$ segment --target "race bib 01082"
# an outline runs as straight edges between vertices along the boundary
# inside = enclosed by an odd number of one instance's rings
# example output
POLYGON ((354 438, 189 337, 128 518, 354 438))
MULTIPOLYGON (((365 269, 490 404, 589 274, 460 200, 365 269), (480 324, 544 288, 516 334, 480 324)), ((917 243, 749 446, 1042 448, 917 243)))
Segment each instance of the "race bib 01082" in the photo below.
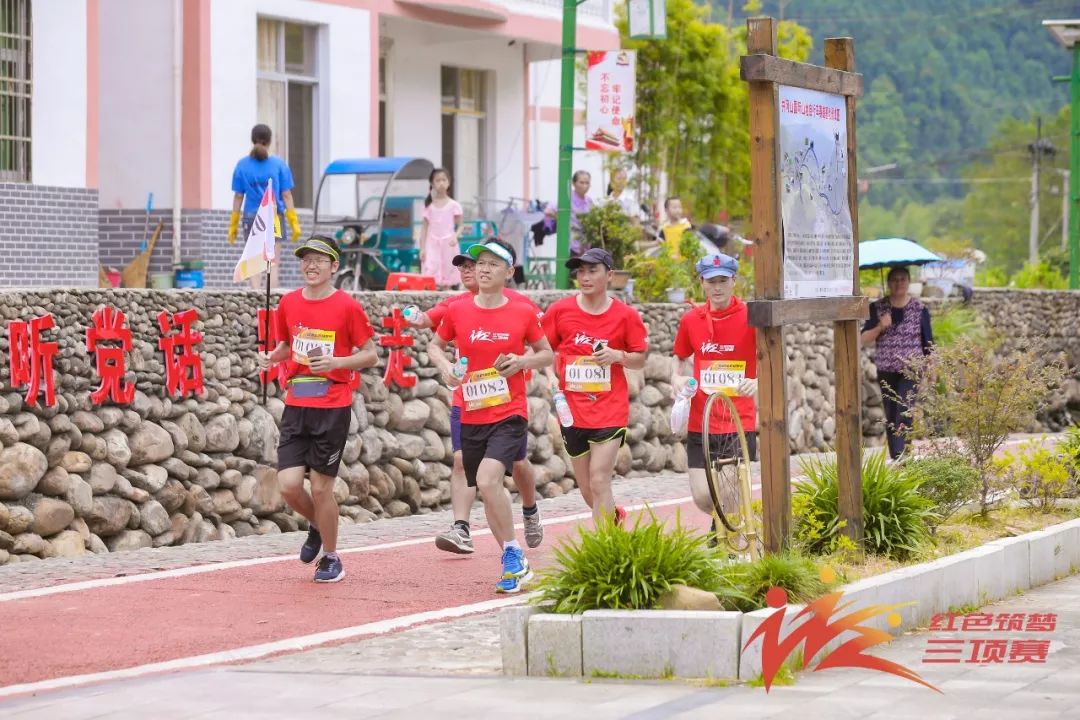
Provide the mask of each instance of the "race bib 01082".
POLYGON ((740 383, 745 379, 746 361, 724 360, 703 363, 700 372, 700 386, 702 391, 708 394, 713 394, 720 392, 730 396, 736 395, 740 383))
POLYGON ((462 385, 462 391, 466 409, 472 411, 509 403, 511 398, 507 380, 498 374, 494 367, 481 370, 469 373, 466 381, 462 385))
POLYGON ((590 356, 581 356, 566 364, 564 370, 564 378, 565 388, 570 391, 595 393, 600 392, 607 392, 611 390, 611 366, 601 366, 590 356))
POLYGON ((336 335, 335 331, 328 331, 305 328, 293 336, 292 347, 293 360, 301 365, 310 366, 311 358, 334 355, 336 335))

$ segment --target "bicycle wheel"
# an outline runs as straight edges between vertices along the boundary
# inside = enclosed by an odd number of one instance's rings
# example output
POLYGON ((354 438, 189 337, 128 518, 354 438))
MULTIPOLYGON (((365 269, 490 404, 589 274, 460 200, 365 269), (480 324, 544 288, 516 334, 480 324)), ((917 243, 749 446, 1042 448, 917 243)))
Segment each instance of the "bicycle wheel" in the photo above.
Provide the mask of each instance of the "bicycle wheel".
POLYGON ((752 489, 750 479, 750 455, 745 433, 737 412, 729 396, 722 393, 714 393, 708 398, 703 412, 702 443, 707 484, 714 509, 717 533, 729 548, 740 554, 749 554, 753 561, 762 555, 761 539, 758 529, 760 525, 752 506, 752 489), (718 398, 723 402, 733 421, 736 440, 733 446, 714 448, 709 433, 713 407, 718 398))

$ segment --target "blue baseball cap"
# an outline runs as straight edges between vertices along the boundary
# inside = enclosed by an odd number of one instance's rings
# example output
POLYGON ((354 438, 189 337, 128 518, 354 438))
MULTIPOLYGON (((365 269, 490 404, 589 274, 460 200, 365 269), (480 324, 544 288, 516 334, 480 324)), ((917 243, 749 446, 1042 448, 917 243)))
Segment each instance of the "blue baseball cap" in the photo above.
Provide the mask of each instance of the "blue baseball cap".
POLYGON ((724 254, 709 254, 698 261, 696 265, 696 270, 700 278, 707 280, 718 276, 729 277, 733 277, 737 274, 739 266, 738 261, 734 258, 724 254))

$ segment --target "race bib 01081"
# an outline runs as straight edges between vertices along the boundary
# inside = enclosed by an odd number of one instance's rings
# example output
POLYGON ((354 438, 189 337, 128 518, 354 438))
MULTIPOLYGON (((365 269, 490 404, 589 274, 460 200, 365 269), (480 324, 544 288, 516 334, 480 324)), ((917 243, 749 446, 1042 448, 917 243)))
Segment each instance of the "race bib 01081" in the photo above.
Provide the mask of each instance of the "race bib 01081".
POLYGON ((746 367, 746 361, 724 360, 703 363, 700 372, 700 386, 702 391, 708 394, 713 394, 720 392, 730 396, 736 395, 740 383, 745 379, 746 367))
POLYGON ((304 328, 293 336, 292 347, 293 360, 301 365, 310 366, 312 358, 334 355, 336 332, 304 328))
POLYGON ((481 370, 469 373, 466 381, 462 385, 462 391, 466 409, 472 411, 509 403, 511 398, 507 380, 498 374, 494 367, 481 370))
POLYGON ((611 366, 601 366, 590 356, 581 356, 566 364, 564 370, 564 378, 565 388, 570 391, 595 393, 600 392, 607 392, 611 390, 611 366))

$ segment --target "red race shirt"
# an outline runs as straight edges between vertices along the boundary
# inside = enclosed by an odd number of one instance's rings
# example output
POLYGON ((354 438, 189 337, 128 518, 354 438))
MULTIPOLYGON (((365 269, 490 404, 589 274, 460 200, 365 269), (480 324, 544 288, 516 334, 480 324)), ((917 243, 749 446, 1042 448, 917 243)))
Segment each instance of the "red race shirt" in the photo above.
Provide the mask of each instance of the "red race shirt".
POLYGON ((491 309, 478 307, 473 300, 451 303, 436 332, 443 340, 456 344, 460 356, 468 358, 468 368, 462 392, 463 403, 462 424, 493 424, 515 415, 528 418, 528 411, 524 373, 518 373, 504 380, 492 369, 499 354, 524 354, 526 345, 540 340, 543 335, 534 307, 524 303, 510 300, 500 307, 491 309))
MULTIPOLYGON (((721 311, 709 312, 706 305, 694 307, 681 318, 674 345, 674 353, 681 361, 692 356, 694 361, 694 376, 699 384, 699 390, 692 398, 688 432, 701 433, 704 408, 709 390, 722 390, 732 396, 740 378, 756 378, 756 332, 748 323, 746 305, 737 298, 733 298, 729 307, 721 311)), ((753 397, 735 396, 732 400, 745 432, 756 431, 756 414, 753 397)), ((710 423, 710 432, 714 434, 735 433, 736 429, 726 406, 719 401, 714 403, 710 423)))
POLYGON ((324 397, 294 397, 291 385, 285 399, 287 405, 302 407, 337 408, 351 406, 353 392, 359 383, 359 372, 341 369, 325 373, 312 373, 305 358, 326 354, 341 358, 353 354, 355 348, 361 348, 374 334, 362 305, 340 289, 320 300, 311 300, 304 297, 301 290, 295 290, 285 295, 279 303, 276 319, 278 336, 287 339, 291 349, 290 357, 284 364, 286 377, 303 376, 323 376, 334 382, 324 397))
MULTIPOLYGON (((437 330, 451 305, 462 300, 472 300, 476 294, 470 291, 465 292, 446 298, 427 312, 433 328, 437 330)), ((525 303, 533 309, 537 318, 542 317, 543 311, 527 296, 512 289, 504 289, 503 293, 508 299, 525 303)), ((464 404, 461 386, 457 386, 453 391, 452 406, 462 408, 464 404)), ((526 370, 524 374, 526 383, 531 376, 531 370, 526 370)))
POLYGON ((542 326, 557 355, 555 369, 573 415, 575 427, 595 429, 627 426, 629 417, 629 397, 624 367, 619 363, 604 369, 589 361, 596 343, 600 342, 613 349, 628 352, 645 352, 648 347, 648 334, 637 310, 615 299, 609 308, 599 315, 586 312, 579 306, 577 296, 563 298, 551 305, 543 316, 542 326))

